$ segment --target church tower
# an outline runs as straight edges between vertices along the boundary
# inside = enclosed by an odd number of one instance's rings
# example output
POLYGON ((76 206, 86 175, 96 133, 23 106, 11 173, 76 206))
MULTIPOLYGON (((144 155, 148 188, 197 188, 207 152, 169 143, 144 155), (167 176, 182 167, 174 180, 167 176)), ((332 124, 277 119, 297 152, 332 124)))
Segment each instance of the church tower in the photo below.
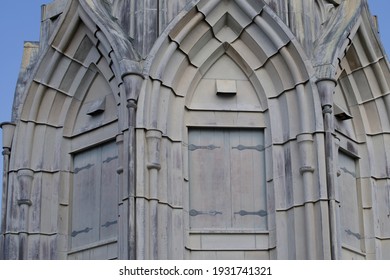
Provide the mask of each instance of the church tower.
POLYGON ((41 41, 25 45, 25 63, 20 72, 11 121, 2 123, 4 168, 2 221, 0 256, 7 259, 390 259, 390 69, 366 0, 120 0, 57 0, 42 7, 41 41))

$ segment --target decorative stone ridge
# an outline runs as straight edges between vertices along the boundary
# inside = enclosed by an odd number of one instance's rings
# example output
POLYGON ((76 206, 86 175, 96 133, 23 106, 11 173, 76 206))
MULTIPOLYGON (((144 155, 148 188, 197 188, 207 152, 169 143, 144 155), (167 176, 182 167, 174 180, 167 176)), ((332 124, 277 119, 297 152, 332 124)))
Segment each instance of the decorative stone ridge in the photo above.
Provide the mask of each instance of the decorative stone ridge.
POLYGON ((19 185, 19 198, 17 201, 19 206, 20 205, 26 205, 30 206, 32 205, 31 196, 32 185, 34 176, 34 171, 30 169, 19 169, 17 173, 17 177, 19 185))
POLYGON ((2 122, 1 124, 0 122, 0 127, 2 130, 2 140, 3 148, 5 148, 10 149, 12 145, 12 142, 16 125, 14 123, 8 122, 2 122))

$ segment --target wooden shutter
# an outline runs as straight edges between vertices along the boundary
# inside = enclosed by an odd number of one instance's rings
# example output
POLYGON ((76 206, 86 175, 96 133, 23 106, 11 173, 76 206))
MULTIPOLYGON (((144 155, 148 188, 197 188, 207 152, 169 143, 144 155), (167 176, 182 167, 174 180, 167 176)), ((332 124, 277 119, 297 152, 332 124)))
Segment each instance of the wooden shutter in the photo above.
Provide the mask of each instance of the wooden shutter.
MULTIPOLYGON (((118 180, 116 171, 118 158, 117 153, 117 148, 115 143, 109 143, 74 155, 74 169, 72 210, 71 247, 74 251, 81 247, 85 251, 88 246, 96 248, 105 243, 115 241, 117 237, 118 201, 118 180)), ((108 257, 103 254, 97 258, 104 258, 108 257)), ((111 258, 116 256, 109 256, 111 258)))
POLYGON ((190 228, 197 230, 267 230, 267 225, 264 150, 263 130, 247 129, 191 128, 189 132, 189 144, 190 196, 190 228))
POLYGON ((361 226, 362 216, 360 198, 357 182, 356 167, 355 159, 343 153, 339 153, 339 173, 338 182, 340 198, 340 221, 341 239, 343 250, 343 258, 362 258, 361 251, 362 253, 362 242, 363 238, 361 234, 361 226))

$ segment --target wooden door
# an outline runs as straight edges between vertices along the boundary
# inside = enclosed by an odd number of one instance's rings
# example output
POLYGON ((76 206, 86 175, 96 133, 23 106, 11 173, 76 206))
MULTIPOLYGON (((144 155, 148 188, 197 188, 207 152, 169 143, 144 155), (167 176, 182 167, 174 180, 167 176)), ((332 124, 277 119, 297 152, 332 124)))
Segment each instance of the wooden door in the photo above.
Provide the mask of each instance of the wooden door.
POLYGON ((361 196, 358 188, 357 181, 356 166, 355 159, 343 153, 339 153, 339 174, 338 181, 340 201, 340 227, 342 251, 342 259, 364 259, 365 257, 363 253, 363 237, 361 233, 362 217, 362 212, 360 198, 361 196))
POLYGON ((73 185, 71 225, 70 239, 71 247, 69 258, 94 259, 113 259, 117 258, 118 212, 118 180, 116 171, 118 158, 116 144, 113 142, 79 153, 74 156, 74 170, 73 185))
POLYGON ((259 240, 267 243, 264 235, 267 230, 267 216, 265 166, 263 131, 252 129, 216 128, 191 128, 189 132, 189 178, 190 182, 189 201, 189 217, 190 239, 202 241, 192 249, 211 251, 222 251, 226 250, 237 251, 254 250, 261 249, 263 245, 259 240))

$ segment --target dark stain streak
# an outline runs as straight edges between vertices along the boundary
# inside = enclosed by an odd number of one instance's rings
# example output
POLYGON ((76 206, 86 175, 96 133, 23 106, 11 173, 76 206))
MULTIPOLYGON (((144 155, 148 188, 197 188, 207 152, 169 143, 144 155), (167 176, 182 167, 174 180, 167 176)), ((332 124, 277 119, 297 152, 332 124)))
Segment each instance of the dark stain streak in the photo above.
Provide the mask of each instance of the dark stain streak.
POLYGON ((351 142, 347 142, 347 150, 353 153, 357 154, 357 152, 354 146, 351 142))
POLYGON ((269 4, 269 6, 276 14, 277 12, 277 4, 273 1, 272 0, 269 4))

